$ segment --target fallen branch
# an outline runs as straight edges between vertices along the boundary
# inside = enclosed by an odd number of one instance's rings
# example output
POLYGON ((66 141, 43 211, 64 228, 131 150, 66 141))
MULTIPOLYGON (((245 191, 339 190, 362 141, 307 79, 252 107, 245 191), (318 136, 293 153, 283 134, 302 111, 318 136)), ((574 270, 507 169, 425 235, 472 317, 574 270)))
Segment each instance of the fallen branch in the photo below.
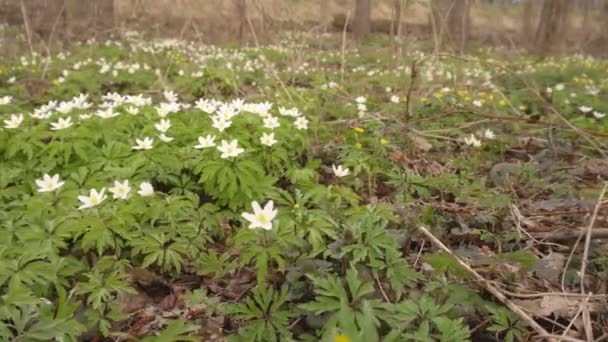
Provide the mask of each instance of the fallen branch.
MULTIPOLYGON (((478 281, 480 285, 484 287, 489 292, 497 299, 511 310, 539 334, 541 338, 545 338, 550 341, 554 341, 561 337, 552 335, 548 332, 522 309, 509 299, 496 287, 491 284, 488 280, 483 277, 468 264, 457 256, 425 227, 419 226, 418 229, 437 246, 442 250, 451 256, 478 281)), ((567 338, 568 341, 582 342, 582 340, 571 338, 567 338)), ((565 341, 567 339, 561 339, 565 341)))
MULTIPOLYGON (((586 229, 580 228, 574 229, 563 229, 552 232, 530 233, 533 237, 539 240, 549 241, 554 242, 566 242, 570 241, 575 242, 572 240, 583 236, 587 233, 586 229)), ((591 235, 592 239, 608 239, 608 228, 596 228, 591 231, 591 235)))

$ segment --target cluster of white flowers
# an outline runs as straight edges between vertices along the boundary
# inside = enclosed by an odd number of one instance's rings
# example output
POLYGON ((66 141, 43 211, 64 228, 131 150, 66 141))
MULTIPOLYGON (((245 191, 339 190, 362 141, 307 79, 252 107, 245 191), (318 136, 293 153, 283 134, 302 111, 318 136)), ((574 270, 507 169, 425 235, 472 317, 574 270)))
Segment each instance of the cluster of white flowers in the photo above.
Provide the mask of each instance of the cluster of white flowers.
POLYGON ((578 109, 584 114, 589 114, 590 112, 592 116, 599 120, 600 119, 604 118, 606 114, 595 110, 594 109, 593 107, 584 106, 580 106, 578 109))
POLYGON ((492 130, 488 129, 486 129, 482 131, 477 133, 477 134, 480 138, 479 138, 474 134, 470 134, 470 135, 464 138, 464 141, 467 146, 480 147, 481 147, 482 143, 481 138, 485 138, 485 139, 489 140, 493 140, 496 138, 495 134, 492 130))
POLYGON ((355 99, 355 101, 357 109, 358 115, 360 118, 364 117, 367 112, 367 98, 363 96, 360 96, 355 99))
MULTIPOLYGON (((105 187, 98 191, 95 189, 90 189, 88 195, 81 195, 76 198, 82 203, 77 209, 84 209, 93 207, 98 205, 107 199, 107 196, 105 192, 106 188, 105 187)), ((61 180, 58 174, 51 176, 45 173, 42 178, 35 180, 35 183, 38 187, 38 192, 51 192, 59 189, 66 183, 61 180)), ((116 180, 113 187, 109 187, 109 192, 112 193, 114 199, 121 200, 127 199, 131 191, 128 180, 120 181, 116 180)), ((151 196, 154 195, 154 190, 152 186, 149 182, 141 182, 139 186, 138 194, 143 197, 151 196)))
MULTIPOLYGON (((52 101, 35 109, 31 116, 39 120, 46 120, 57 114, 63 115, 55 121, 49 123, 51 131, 58 131, 67 129, 74 126, 73 115, 75 111, 79 113, 77 117, 80 121, 90 119, 93 111, 95 116, 105 120, 119 116, 124 111, 131 115, 138 115, 143 106, 152 106, 152 100, 144 95, 123 95, 116 93, 108 93, 102 96, 102 102, 94 110, 93 104, 87 101, 89 96, 85 94, 81 94, 71 100, 62 102, 52 101)), ((269 102, 250 103, 240 99, 224 102, 213 99, 200 99, 195 102, 194 107, 209 115, 212 127, 216 129, 221 133, 232 126, 232 120, 243 113, 249 113, 259 116, 262 120, 263 127, 271 132, 263 132, 259 140, 261 144, 270 147, 278 142, 273 131, 281 126, 279 117, 293 119, 293 126, 298 130, 304 130, 308 129, 309 120, 296 108, 278 107, 278 116, 271 114, 273 103, 269 102)), ((179 98, 175 92, 168 90, 163 92, 164 101, 153 107, 161 119, 153 125, 161 142, 169 143, 175 139, 167 134, 172 126, 169 115, 191 108, 191 104, 179 102, 179 98)), ((221 153, 221 158, 234 158, 245 151, 239 147, 236 139, 221 141, 217 148, 221 153)), ((154 137, 145 136, 134 138, 133 150, 149 150, 154 148, 154 137)), ((13 114, 3 121, 6 129, 15 129, 20 127, 24 120, 24 114, 13 114)), ((194 148, 201 149, 215 146, 216 135, 209 134, 198 138, 194 148)), ((12 101, 11 97, 6 102, 12 101)))

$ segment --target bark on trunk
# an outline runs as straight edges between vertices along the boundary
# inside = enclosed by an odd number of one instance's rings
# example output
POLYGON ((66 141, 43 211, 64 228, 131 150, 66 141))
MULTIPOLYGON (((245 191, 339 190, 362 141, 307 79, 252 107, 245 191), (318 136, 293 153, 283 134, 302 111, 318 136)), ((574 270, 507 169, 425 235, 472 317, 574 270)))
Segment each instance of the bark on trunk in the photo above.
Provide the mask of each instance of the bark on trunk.
POLYGON ((569 15, 573 4, 571 0, 542 0, 542 8, 538 25, 535 36, 535 45, 538 52, 543 53, 553 53, 561 51, 566 40, 565 38, 569 27, 569 15))
POLYGON ((432 26, 435 32, 436 49, 441 49, 447 43, 453 49, 461 53, 465 50, 468 41, 471 23, 470 14, 471 0, 431 0, 431 14, 432 26))
POLYGON ((355 0, 355 14, 353 20, 353 32, 356 39, 361 40, 365 38, 369 34, 371 30, 371 0, 355 0))

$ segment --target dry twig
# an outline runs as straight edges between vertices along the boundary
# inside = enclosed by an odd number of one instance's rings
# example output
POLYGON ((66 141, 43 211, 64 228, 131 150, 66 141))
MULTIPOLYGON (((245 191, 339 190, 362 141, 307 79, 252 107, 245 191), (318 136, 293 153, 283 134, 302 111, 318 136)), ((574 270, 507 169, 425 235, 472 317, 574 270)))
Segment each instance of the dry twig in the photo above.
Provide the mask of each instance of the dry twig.
MULTIPOLYGON (((497 288, 491 284, 488 280, 483 277, 467 263, 457 256, 425 227, 419 226, 419 230, 436 245, 442 250, 454 258, 458 264, 468 271, 478 282, 481 285, 497 299, 511 310, 540 335, 540 337, 552 341, 556 340, 559 336, 552 335, 548 332, 523 310, 509 299, 497 288)), ((571 338, 563 339, 565 341, 582 342, 582 340, 571 338)))

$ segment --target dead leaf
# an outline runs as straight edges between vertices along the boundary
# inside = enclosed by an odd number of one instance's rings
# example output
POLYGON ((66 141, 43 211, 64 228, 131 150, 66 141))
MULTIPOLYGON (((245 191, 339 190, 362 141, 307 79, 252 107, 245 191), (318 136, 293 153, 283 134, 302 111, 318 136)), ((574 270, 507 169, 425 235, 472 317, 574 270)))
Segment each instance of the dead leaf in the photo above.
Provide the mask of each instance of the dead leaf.
POLYGON ((563 296, 555 295, 546 295, 539 299, 527 300, 513 300, 513 302, 527 311, 539 317, 546 317, 552 315, 552 314, 559 317, 570 318, 576 315, 582 305, 587 305, 590 312, 596 312, 601 309, 601 306, 595 303, 585 303, 585 298, 567 298, 563 296))
POLYGON ((429 151, 433 146, 425 139, 421 137, 417 136, 412 136, 411 139, 416 147, 417 148, 425 152, 429 151))
POLYGON ((556 284, 560 283, 560 278, 566 258, 563 254, 553 252, 539 260, 534 266, 533 269, 534 272, 539 279, 545 280, 551 283, 556 284))

